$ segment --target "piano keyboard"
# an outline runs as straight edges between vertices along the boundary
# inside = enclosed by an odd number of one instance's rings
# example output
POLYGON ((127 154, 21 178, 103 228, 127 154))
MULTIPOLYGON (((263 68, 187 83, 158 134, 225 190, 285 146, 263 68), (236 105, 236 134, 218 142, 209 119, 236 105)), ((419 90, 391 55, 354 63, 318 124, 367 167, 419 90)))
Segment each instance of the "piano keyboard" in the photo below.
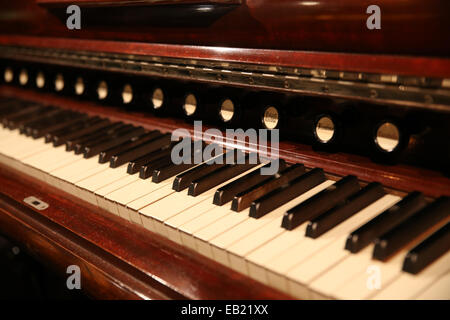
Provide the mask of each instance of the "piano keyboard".
POLYGON ((299 298, 366 299, 450 299, 450 198, 444 197, 428 202, 420 192, 413 192, 402 198, 385 192, 382 185, 373 182, 363 186, 356 177, 348 176, 336 181, 328 180, 321 168, 306 169, 302 164, 288 164, 281 160, 278 173, 272 176, 261 176, 258 169, 268 164, 269 160, 256 164, 172 164, 170 154, 174 144, 167 134, 69 110, 6 98, 0 100, 0 162, 63 190, 125 219, 129 220, 252 278, 299 298))

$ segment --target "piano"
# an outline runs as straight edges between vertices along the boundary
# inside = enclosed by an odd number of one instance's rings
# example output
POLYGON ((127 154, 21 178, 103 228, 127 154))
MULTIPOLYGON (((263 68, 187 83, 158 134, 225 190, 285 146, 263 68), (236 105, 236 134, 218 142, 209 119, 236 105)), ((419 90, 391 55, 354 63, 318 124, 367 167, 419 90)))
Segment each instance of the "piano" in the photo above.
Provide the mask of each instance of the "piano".
POLYGON ((83 292, 97 299, 450 299, 450 44, 447 34, 450 29, 449 2, 438 0, 378 1, 380 28, 368 28, 371 1, 293 0, 166 0, 20 0, 0 2, 0 232, 64 278, 69 266, 79 266, 83 292), (190 161, 174 163, 174 154, 190 161), (269 140, 251 138, 252 131, 269 140), (268 168, 276 168, 269 175, 262 172, 268 168))

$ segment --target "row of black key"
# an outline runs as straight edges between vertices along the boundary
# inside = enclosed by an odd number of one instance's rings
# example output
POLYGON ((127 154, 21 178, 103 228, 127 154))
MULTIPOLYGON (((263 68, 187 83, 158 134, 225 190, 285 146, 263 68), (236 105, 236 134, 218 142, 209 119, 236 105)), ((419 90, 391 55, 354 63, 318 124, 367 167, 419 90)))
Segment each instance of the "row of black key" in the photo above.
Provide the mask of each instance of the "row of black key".
MULTIPOLYGON (((377 216, 350 234, 345 247, 353 253, 357 253, 371 243, 375 243, 373 258, 380 260, 385 260, 413 241, 424 232, 448 218, 450 210, 448 206, 449 198, 443 197, 430 204, 426 202, 424 196, 418 192, 412 192, 395 205, 377 216), (419 217, 416 213, 422 216, 425 221, 415 222, 419 217), (410 227, 417 231, 406 232, 410 227), (398 230, 394 230, 396 226, 400 226, 398 230)), ((294 165, 288 166, 281 160, 279 172, 273 176, 260 176, 256 170, 216 190, 213 203, 217 205, 223 205, 231 201, 231 210, 240 211, 250 207, 250 217, 259 218, 270 212, 325 181, 325 175, 321 169, 314 169, 307 172, 302 165, 294 165)), ((282 227, 291 230, 308 221, 305 236, 313 238, 317 238, 387 194, 380 183, 371 183, 362 188, 355 176, 347 176, 305 201, 287 211, 282 219, 282 227)), ((199 181, 208 181, 208 190, 226 180, 217 178, 224 169, 224 164, 212 166, 201 165, 176 177, 174 184, 174 190, 179 191, 183 190, 189 186, 189 190, 195 189, 199 181)), ((443 250, 434 250, 441 254, 448 249, 443 250)), ((237 174, 229 174, 227 179, 231 178, 237 174)), ((195 196, 193 192, 188 193, 195 196)))
MULTIPOLYGON (((19 129, 21 133, 32 137, 36 139, 45 137, 45 143, 52 143, 55 147, 65 145, 67 151, 73 151, 77 154, 82 154, 86 159, 98 155, 100 164, 110 162, 110 167, 115 168, 127 163, 147 157, 148 159, 130 173, 140 172, 142 178, 152 177, 153 171, 150 175, 144 174, 148 167, 149 163, 153 163, 152 158, 147 156, 155 154, 160 158, 176 144, 171 142, 170 134, 163 134, 156 130, 148 132, 143 128, 120 122, 115 122, 95 116, 91 117, 83 113, 30 103, 11 99, 3 100, 0 109, 0 118, 3 125, 10 129, 19 129)), ((163 168, 171 160, 164 156, 164 162, 160 163, 163 168)))
MULTIPOLYGON (((172 150, 177 142, 170 142, 170 135, 154 131, 148 132, 141 128, 119 122, 113 123, 108 120, 97 117, 89 117, 85 114, 11 100, 3 103, 0 109, 0 115, 3 125, 11 129, 18 128, 25 134, 37 138, 45 136, 45 142, 52 142, 56 146, 66 144, 66 150, 81 153, 87 158, 98 155, 100 163, 110 162, 112 169, 128 163, 127 171, 130 175, 139 172, 140 177, 144 179, 151 178, 156 184, 174 176, 173 189, 178 192, 187 189, 190 196, 196 196, 254 167, 258 163, 250 163, 249 157, 233 151, 226 152, 221 156, 233 154, 235 164, 219 163, 194 165, 192 154, 189 163, 173 164, 171 160, 172 150), (238 160, 245 160, 240 165, 238 160)), ((384 261, 412 241, 449 217, 450 207, 449 198, 443 197, 428 205, 421 193, 413 192, 396 204, 350 234, 345 245, 350 252, 357 253, 371 243, 375 243, 373 257, 384 261)), ((248 208, 250 217, 260 218, 293 199, 324 182, 326 178, 323 170, 317 168, 308 171, 300 164, 288 166, 284 161, 280 160, 278 173, 272 176, 262 176, 257 169, 216 190, 213 201, 215 205, 223 205, 231 201, 231 209, 238 212, 248 208)), ((313 238, 317 238, 385 195, 385 191, 379 183, 372 183, 362 188, 356 177, 347 176, 305 201, 287 211, 281 222, 283 228, 291 230, 308 221, 305 236, 313 238)), ((441 239, 445 239, 448 229, 444 236, 434 235, 421 246, 414 249, 420 253, 420 264, 414 262, 418 253, 412 251, 405 260, 405 271, 416 273, 448 250, 448 243, 441 239)))

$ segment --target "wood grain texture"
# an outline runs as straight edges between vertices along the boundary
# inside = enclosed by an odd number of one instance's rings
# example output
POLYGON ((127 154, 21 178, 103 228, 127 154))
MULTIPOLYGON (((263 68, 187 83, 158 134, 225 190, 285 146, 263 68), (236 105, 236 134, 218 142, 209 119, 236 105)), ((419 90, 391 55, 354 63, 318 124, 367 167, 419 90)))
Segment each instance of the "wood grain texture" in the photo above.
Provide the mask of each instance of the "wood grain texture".
MULTIPOLYGON (((372 4, 373 0, 318 0, 314 1, 292 0, 246 0, 234 10, 223 15, 209 25, 200 27, 193 20, 191 25, 169 27, 162 25, 149 25, 138 28, 121 24, 110 24, 104 27, 96 25, 82 25, 81 30, 68 30, 64 21, 56 16, 33 0, 22 0, 8 1, 1 2, 2 15, 0 19, 1 32, 5 34, 15 34, 86 39, 95 39, 190 45, 269 49, 298 50, 337 52, 446 56, 450 53, 450 43, 447 39, 447 34, 450 29, 450 2, 443 0, 409 0, 405 1, 391 0, 379 0, 375 3, 380 6, 382 14, 381 30, 369 30, 366 26, 366 21, 369 16, 366 12, 367 7, 372 4)), ((132 24, 136 16, 127 15, 128 24, 132 24)), ((174 11, 174 16, 183 14, 183 8, 174 11)), ((175 22, 169 16, 167 24, 175 22)))
POLYGON ((67 266, 74 264, 80 266, 82 277, 82 288, 92 297, 103 299, 285 299, 290 297, 248 278, 176 244, 135 224, 133 224, 46 184, 19 173, 2 164, 0 168, 0 231, 22 244, 35 256, 64 276, 67 266), (23 204, 22 200, 30 194, 50 204, 47 210, 37 211, 23 204))
POLYGON ((168 57, 186 59, 204 59, 213 61, 247 63, 258 65, 264 65, 321 69, 354 72, 359 72, 443 78, 450 77, 450 59, 446 58, 414 56, 375 55, 338 53, 314 52, 286 50, 260 49, 232 48, 183 45, 142 43, 136 42, 119 42, 104 40, 84 40, 69 38, 37 37, 11 34, 7 35, 0 34, 0 45, 20 45, 39 48, 54 48, 70 50, 79 50, 137 55, 168 57))
MULTIPOLYGON (((406 165, 384 165, 376 163, 365 157, 343 153, 330 153, 314 151, 310 146, 288 141, 281 141, 279 147, 279 154, 282 159, 294 163, 301 163, 310 168, 318 167, 324 169, 325 172, 340 176, 351 175, 357 176, 360 180, 368 182, 378 182, 389 188, 405 192, 417 190, 431 197, 438 197, 442 195, 450 196, 450 179, 437 171, 406 165)), ((18 97, 42 103, 54 104, 61 107, 85 112, 92 115, 101 115, 110 119, 140 125, 151 130, 156 129, 168 134, 178 128, 183 128, 188 130, 193 137, 195 133, 192 125, 180 119, 156 117, 146 112, 126 111, 122 108, 110 106, 103 106, 87 101, 79 101, 51 94, 37 92, 9 86, 0 86, 0 94, 18 97)), ((256 145, 247 145, 247 150, 258 152, 256 145)), ((224 143, 231 144, 235 142, 224 139, 224 143)), ((203 125, 203 131, 208 130, 209 126, 203 125)), ((207 141, 214 137, 202 137, 207 141)))
POLYGON ((21 203, 0 192, 0 219, 1 223, 0 230, 18 243, 45 265, 63 276, 66 272, 67 267, 71 265, 78 265, 82 276, 82 290, 90 297, 101 299, 138 299, 143 297, 157 299, 169 298, 143 283, 136 276, 137 271, 83 239, 57 224, 37 214, 21 203))
POLYGON ((79 5, 80 7, 87 6, 118 6, 141 5, 169 5, 192 4, 237 4, 241 3, 241 0, 34 0, 39 4, 45 6, 65 6, 73 4, 79 5))

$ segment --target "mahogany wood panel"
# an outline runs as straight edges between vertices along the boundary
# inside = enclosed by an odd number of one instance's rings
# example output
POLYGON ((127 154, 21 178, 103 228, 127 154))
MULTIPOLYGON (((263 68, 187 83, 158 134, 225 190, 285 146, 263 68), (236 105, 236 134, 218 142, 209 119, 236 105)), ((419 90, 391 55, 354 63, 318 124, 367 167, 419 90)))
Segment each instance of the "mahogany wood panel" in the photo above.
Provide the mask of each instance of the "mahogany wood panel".
MULTIPOLYGON (((450 179, 439 172, 427 169, 404 165, 384 165, 376 163, 365 157, 343 153, 330 153, 313 151, 310 146, 288 141, 281 141, 279 147, 279 156, 289 162, 302 163, 308 167, 319 167, 332 174, 342 176, 351 174, 366 182, 376 181, 381 183, 386 187, 406 192, 417 190, 431 197, 438 197, 442 195, 450 196, 450 179)), ((9 86, 0 86, 0 94, 18 97, 42 103, 54 104, 63 108, 74 109, 92 114, 101 115, 112 119, 143 126, 149 129, 156 129, 165 132, 171 132, 178 128, 185 128, 194 136, 193 126, 180 119, 170 118, 160 118, 144 112, 128 111, 118 107, 102 106, 92 102, 75 100, 47 93, 43 93, 9 86)), ((257 151, 256 146, 248 145, 249 150, 257 151)), ((209 127, 205 125, 202 130, 206 131, 209 127)), ((231 141, 223 141, 227 143, 234 143, 231 141)), ((205 141, 212 137, 205 137, 205 141)))
POLYGON ((73 265, 80 267, 82 289, 88 296, 100 299, 138 299, 144 297, 156 299, 168 298, 135 278, 130 269, 136 274, 136 270, 110 255, 55 223, 36 213, 21 203, 0 192, 0 229, 2 233, 6 234, 17 242, 40 261, 63 276, 68 266, 73 265))
POLYGON ((450 58, 440 58, 404 56, 334 53, 281 50, 253 49, 193 46, 131 42, 120 42, 101 40, 84 40, 68 38, 58 38, 15 35, 0 35, 0 45, 17 45, 41 48, 52 48, 72 50, 79 50, 125 54, 168 57, 186 59, 203 59, 217 61, 245 63, 263 65, 309 68, 344 71, 432 77, 443 78, 450 77, 450 58))
MULTIPOLYGON (((81 30, 68 30, 65 25, 65 21, 57 17, 33 0, 3 0, 1 4, 0 31, 5 34, 15 34, 86 39, 95 39, 148 42, 157 43, 245 48, 278 49, 360 53, 369 53, 446 56, 450 53, 450 43, 447 38, 450 28, 450 2, 443 0, 409 0, 405 1, 391 0, 379 0, 375 2, 381 7, 382 24, 380 30, 369 30, 366 26, 366 21, 369 15, 365 12, 368 6, 374 4, 373 0, 317 0, 313 1, 295 0, 247 0, 208 25, 199 27, 194 18, 191 25, 169 27, 174 19, 166 18, 167 26, 149 24, 138 28, 121 24, 111 24, 107 26, 82 25, 81 30)), ((131 13, 126 20, 132 25, 135 17, 131 13)), ((174 12, 174 16, 182 14, 185 9, 180 7, 181 12, 174 12)))
POLYGON ((108 6, 113 5, 118 6, 141 5, 168 5, 191 4, 213 4, 218 3, 233 4, 237 4, 241 3, 241 0, 35 0, 38 4, 46 6, 65 6, 73 4, 79 5, 80 7, 85 6, 108 6))
POLYGON ((0 164, 0 230, 26 246, 35 256, 53 267, 64 276, 67 265, 76 264, 81 267, 82 287, 93 297, 106 299, 178 299, 182 298, 197 299, 289 299, 290 297, 199 255, 141 227, 84 202, 75 197, 0 164), (23 204, 21 200, 32 195, 49 204, 49 208, 42 211, 36 211, 23 204))

